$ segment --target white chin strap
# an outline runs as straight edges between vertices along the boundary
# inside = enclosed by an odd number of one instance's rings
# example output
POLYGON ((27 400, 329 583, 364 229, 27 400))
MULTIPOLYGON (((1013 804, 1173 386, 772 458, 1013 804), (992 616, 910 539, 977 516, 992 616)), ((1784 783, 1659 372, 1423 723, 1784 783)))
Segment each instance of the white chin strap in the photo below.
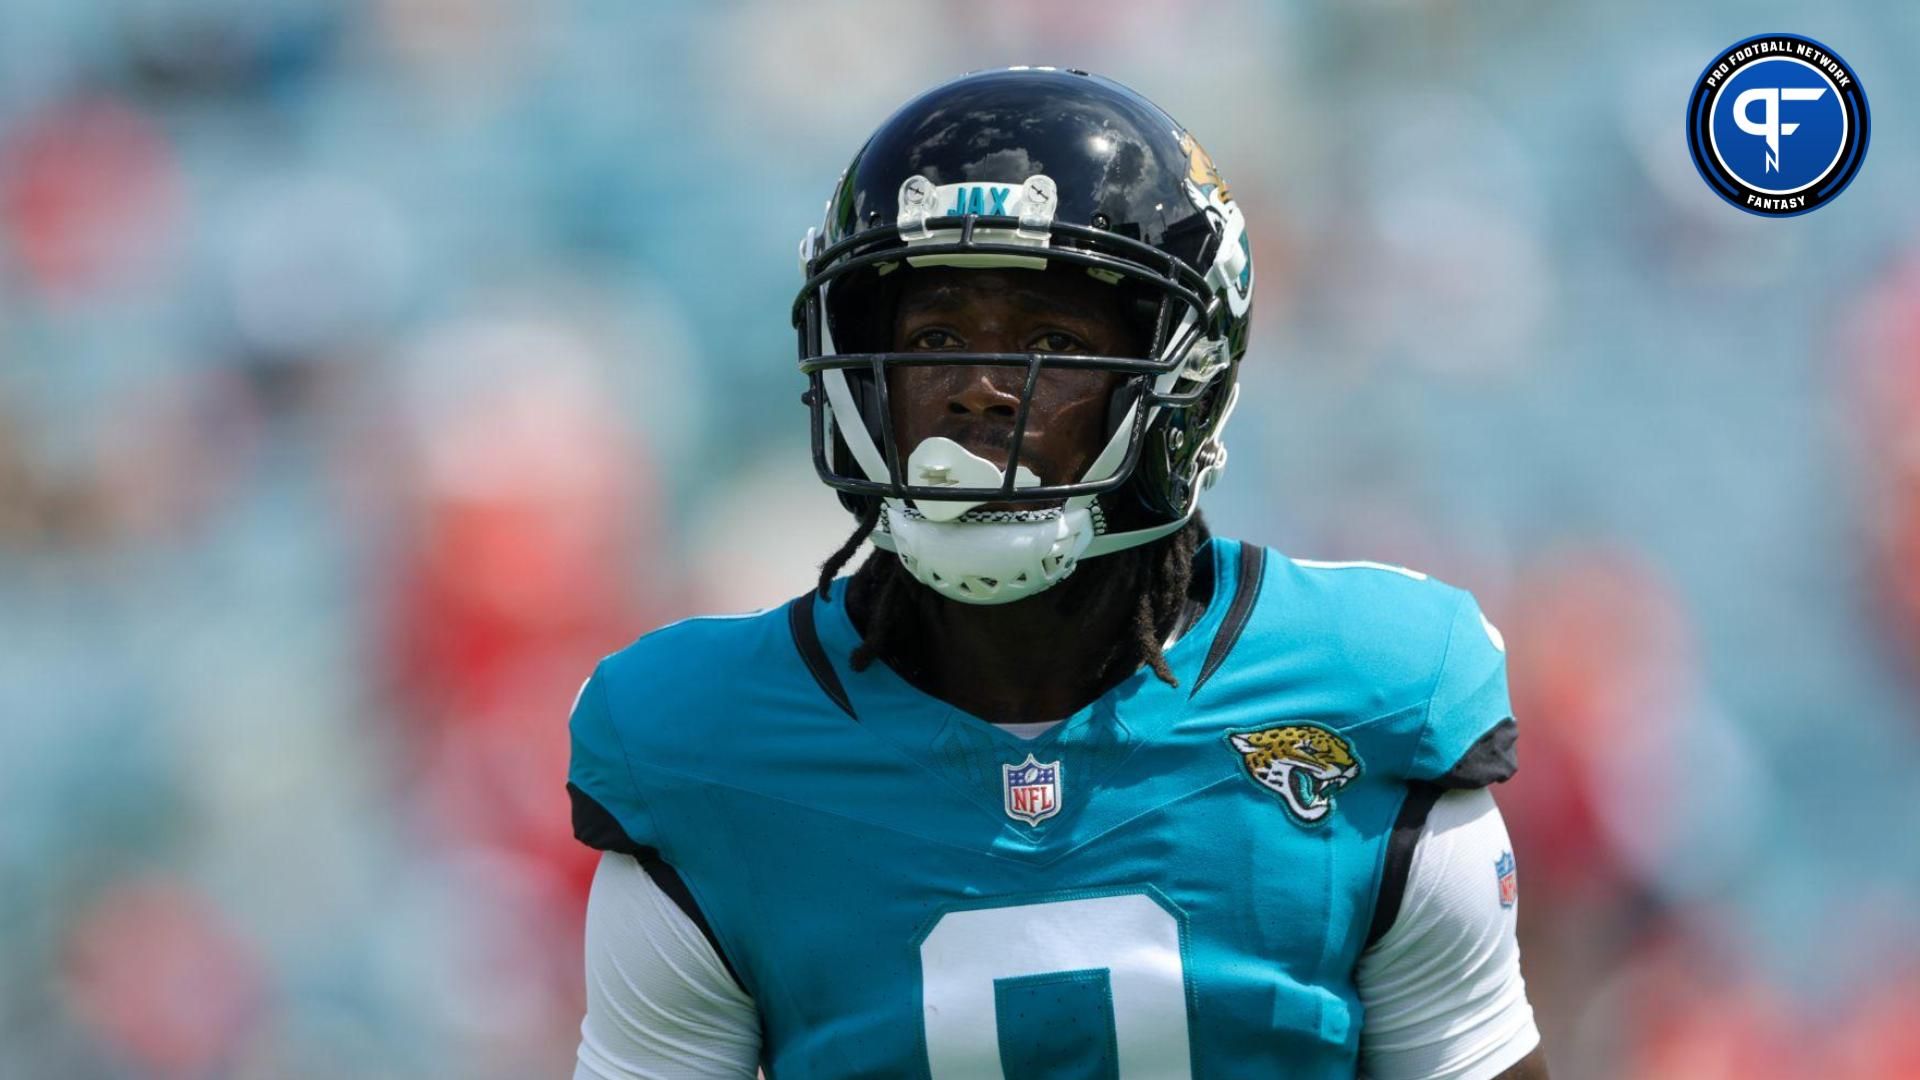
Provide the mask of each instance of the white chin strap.
POLYGON ((985 605, 1010 603, 1044 591, 1071 573, 1094 539, 1093 517, 1087 508, 1007 512, 1023 520, 971 520, 935 521, 917 515, 889 498, 886 513, 888 533, 874 533, 875 544, 896 551, 903 566, 919 581, 946 598, 965 603, 985 605))
MULTIPOLYGON (((953 601, 984 605, 1010 603, 1044 591, 1070 575, 1082 558, 1131 547, 1171 533, 1186 523, 1186 518, 1150 529, 1100 536, 1093 496, 1077 496, 1061 506, 981 512, 979 502, 927 500, 917 510, 894 498, 884 499, 883 524, 871 537, 875 546, 895 552, 915 579, 953 601)), ((1004 482, 1002 468, 946 437, 932 437, 919 444, 908 458, 907 473, 913 483, 957 487, 995 487, 1004 482)), ((1039 486, 1039 478, 1024 466, 1016 468, 1015 489, 1039 486)), ((1090 474, 1106 466, 1096 460, 1090 474)))
MULTIPOLYGON (((979 512, 980 502, 928 500, 916 510, 891 497, 885 500, 884 527, 873 534, 874 544, 894 551, 913 577, 941 595, 960 602, 985 605, 1009 603, 1043 591, 1068 576, 1096 538, 1093 515, 1088 505, 979 512)), ((997 487, 1005 477, 1000 467, 944 436, 923 440, 909 456, 905 469, 912 483, 956 487, 997 487)), ((1015 488, 1039 487, 1040 479, 1023 465, 1015 473, 1015 488)))

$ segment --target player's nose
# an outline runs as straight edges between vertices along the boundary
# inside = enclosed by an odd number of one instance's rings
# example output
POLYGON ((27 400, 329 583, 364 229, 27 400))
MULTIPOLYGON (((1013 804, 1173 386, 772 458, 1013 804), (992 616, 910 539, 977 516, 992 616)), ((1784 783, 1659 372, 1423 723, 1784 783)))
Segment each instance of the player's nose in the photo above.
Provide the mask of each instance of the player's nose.
POLYGON ((1021 393, 1021 383, 1013 370, 1001 371, 987 367, 965 368, 948 400, 948 413, 1009 422, 1017 416, 1021 393))

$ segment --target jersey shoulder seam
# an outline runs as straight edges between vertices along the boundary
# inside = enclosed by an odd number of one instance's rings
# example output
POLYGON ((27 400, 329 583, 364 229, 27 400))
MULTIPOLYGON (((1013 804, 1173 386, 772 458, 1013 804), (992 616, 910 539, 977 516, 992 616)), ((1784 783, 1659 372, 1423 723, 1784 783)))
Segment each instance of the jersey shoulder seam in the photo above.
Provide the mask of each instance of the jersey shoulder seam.
POLYGON ((1367 569, 1387 572, 1418 581, 1431 581, 1431 576, 1424 572, 1400 565, 1368 560, 1321 560, 1296 557, 1289 557, 1289 561, 1304 569, 1327 570, 1356 569, 1367 569))
POLYGON ((1427 742, 1431 727, 1433 707, 1456 639, 1459 616, 1470 596, 1467 591, 1456 589, 1457 595, 1447 615, 1447 630, 1442 650, 1425 697, 1416 751, 1427 742))
POLYGON ((620 750, 622 763, 626 771, 633 796, 649 820, 656 823, 654 848, 670 863, 668 838, 657 828, 658 819, 652 809, 633 763, 627 740, 614 711, 612 700, 606 685, 614 677, 603 660, 596 670, 597 678, 590 680, 596 687, 600 696, 601 706, 607 715, 607 724, 620 750))

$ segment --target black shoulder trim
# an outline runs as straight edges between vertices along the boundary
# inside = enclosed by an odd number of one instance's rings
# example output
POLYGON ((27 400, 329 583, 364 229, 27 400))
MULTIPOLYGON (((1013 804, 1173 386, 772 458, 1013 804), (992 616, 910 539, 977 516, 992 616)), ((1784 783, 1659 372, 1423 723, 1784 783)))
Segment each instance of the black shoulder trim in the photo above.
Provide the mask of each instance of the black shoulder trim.
POLYGON ((839 678, 820 641, 813 615, 815 593, 811 590, 790 602, 788 608, 790 629, 797 649, 813 677, 825 694, 852 719, 858 720, 839 678))
POLYGON ((663 860, 657 849, 634 841, 605 806, 570 781, 566 786, 572 802, 573 829, 577 839, 591 848, 634 856, 651 879, 693 922, 707 940, 736 984, 744 985, 709 923, 677 871, 663 860))
POLYGON ((589 847, 599 850, 640 856, 653 850, 635 842, 607 809, 590 795, 570 781, 566 786, 571 802, 573 832, 577 840, 589 847))
POLYGON ((1388 931, 1396 920, 1403 900, 1416 847, 1432 808, 1445 789, 1436 784, 1413 782, 1397 817, 1388 841, 1379 889, 1365 944, 1369 948, 1388 931))
POLYGON ((732 962, 718 940, 710 924, 696 903, 690 891, 676 870, 660 858, 658 852, 650 850, 650 854, 641 856, 639 861, 651 879, 689 918, 708 941, 728 973, 744 991, 745 986, 732 962))
POLYGON ((1517 770, 1517 724, 1510 716, 1502 720, 1478 739, 1436 783, 1445 788, 1481 788, 1510 779, 1517 770))
POLYGON ((1219 668, 1240 637, 1250 617, 1264 578, 1266 551, 1264 547, 1243 540, 1239 545, 1239 566, 1234 595, 1189 695, 1190 700, 1219 668))

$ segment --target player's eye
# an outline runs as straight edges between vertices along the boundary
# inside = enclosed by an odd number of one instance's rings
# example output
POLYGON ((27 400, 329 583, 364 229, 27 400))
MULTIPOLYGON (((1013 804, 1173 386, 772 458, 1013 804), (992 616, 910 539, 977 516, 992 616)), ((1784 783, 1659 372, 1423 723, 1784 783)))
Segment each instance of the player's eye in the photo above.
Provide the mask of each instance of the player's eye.
POLYGON ((1087 350, 1087 344, 1075 335, 1062 331, 1054 330, 1040 334, 1030 343, 1029 348, 1037 352, 1063 353, 1072 352, 1083 352, 1087 350))
POLYGON ((926 351, 939 351, 956 349, 961 346, 959 339, 948 331, 937 328, 928 328, 918 332, 909 339, 908 344, 910 349, 926 351))

